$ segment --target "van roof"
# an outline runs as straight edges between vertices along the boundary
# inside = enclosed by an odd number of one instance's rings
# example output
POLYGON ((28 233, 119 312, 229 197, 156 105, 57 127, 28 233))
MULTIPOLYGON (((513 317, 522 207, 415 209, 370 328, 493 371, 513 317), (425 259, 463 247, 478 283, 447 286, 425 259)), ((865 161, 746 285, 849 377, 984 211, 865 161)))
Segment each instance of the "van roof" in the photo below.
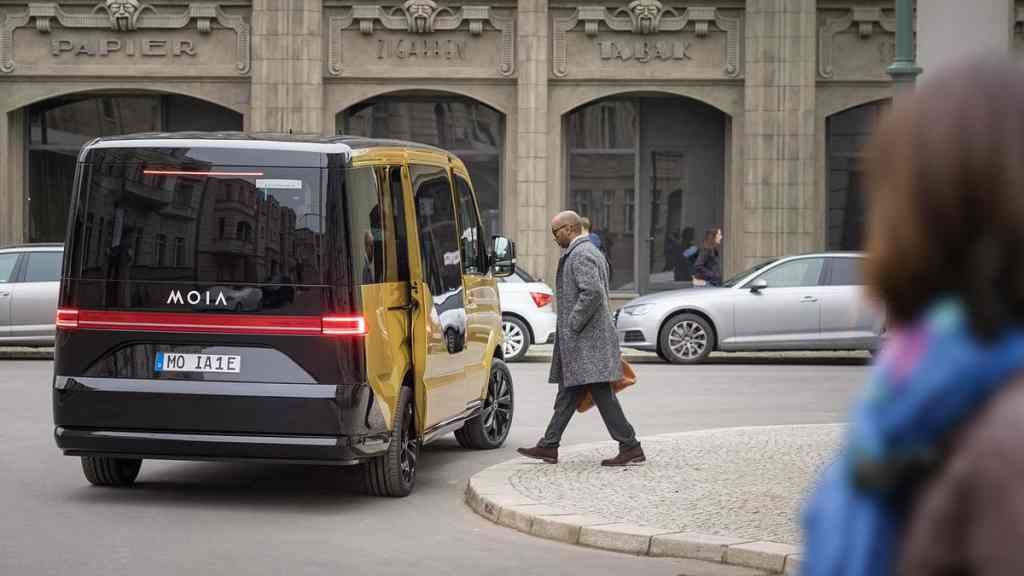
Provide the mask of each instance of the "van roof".
POLYGON ((229 132, 214 132, 142 133, 98 138, 83 146, 81 158, 91 149, 138 148, 204 148, 224 147, 340 154, 349 155, 356 150, 378 147, 393 147, 423 150, 449 156, 448 151, 429 145, 399 140, 370 138, 350 135, 326 136, 301 134, 229 132))

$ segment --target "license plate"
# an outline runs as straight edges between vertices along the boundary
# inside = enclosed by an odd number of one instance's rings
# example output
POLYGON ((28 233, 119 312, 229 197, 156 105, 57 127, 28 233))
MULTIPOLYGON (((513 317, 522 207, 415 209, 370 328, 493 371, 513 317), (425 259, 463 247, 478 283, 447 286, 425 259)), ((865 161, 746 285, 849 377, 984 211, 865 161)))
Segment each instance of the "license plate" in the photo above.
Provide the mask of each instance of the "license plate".
POLYGON ((157 354, 155 370, 159 372, 192 372, 215 373, 240 373, 240 356, 236 355, 191 354, 187 353, 171 353, 163 352, 157 354))

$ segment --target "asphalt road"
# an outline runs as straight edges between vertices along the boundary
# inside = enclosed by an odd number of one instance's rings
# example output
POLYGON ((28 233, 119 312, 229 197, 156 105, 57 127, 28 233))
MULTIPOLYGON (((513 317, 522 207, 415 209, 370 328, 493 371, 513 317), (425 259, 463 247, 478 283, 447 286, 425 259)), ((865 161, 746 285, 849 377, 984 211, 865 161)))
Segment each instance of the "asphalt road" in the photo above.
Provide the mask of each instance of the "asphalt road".
MULTIPOLYGON (((146 461, 137 487, 121 490, 90 487, 83 476, 77 458, 61 456, 53 443, 50 398, 50 361, 0 361, 0 538, 0 575, 241 574, 486 574, 691 575, 746 574, 735 569, 684 561, 632 557, 541 540, 490 524, 470 511, 462 501, 466 480, 477 471, 515 456, 515 447, 533 444, 543 431, 554 398, 554 387, 546 384, 546 364, 519 364, 512 367, 516 390, 516 417, 508 444, 496 452, 472 452, 461 449, 451 436, 424 448, 415 493, 404 500, 378 499, 359 493, 349 468, 146 461)), ((623 393, 623 406, 640 435, 719 427, 840 422, 868 368, 848 361, 826 365, 763 362, 744 365, 722 363, 699 367, 639 364, 637 386, 623 393)), ((564 445, 608 439, 596 410, 576 417, 564 438, 564 445)))

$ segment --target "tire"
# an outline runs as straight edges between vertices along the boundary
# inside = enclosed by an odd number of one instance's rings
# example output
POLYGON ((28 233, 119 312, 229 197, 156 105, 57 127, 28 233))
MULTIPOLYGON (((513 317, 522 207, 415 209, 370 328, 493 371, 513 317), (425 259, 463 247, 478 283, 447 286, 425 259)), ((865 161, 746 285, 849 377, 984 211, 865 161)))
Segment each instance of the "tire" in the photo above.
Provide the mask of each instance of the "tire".
POLYGON ((715 339, 713 327, 703 318, 691 313, 682 313, 671 317, 663 325, 659 333, 659 349, 669 362, 675 364, 698 364, 705 361, 714 348, 715 339))
POLYGON ((412 387, 402 387, 396 404, 389 446, 385 454, 369 461, 364 466, 365 480, 368 491, 375 496, 404 497, 411 493, 415 483, 416 467, 421 440, 416 436, 416 419, 412 387))
POLYGON ((134 485, 142 464, 142 459, 109 458, 103 457, 90 457, 82 456, 81 461, 84 475, 91 484, 98 486, 116 486, 120 487, 134 485))
POLYGON ((463 427, 455 432, 456 438, 461 446, 468 449, 489 450, 502 447, 509 433, 514 413, 514 392, 511 374, 504 361, 494 358, 492 361, 487 390, 481 413, 465 423, 463 427))
POLYGON ((513 316, 503 316, 502 321, 502 327, 504 335, 504 340, 503 349, 505 361, 510 363, 519 361, 525 356, 532 343, 532 340, 529 329, 523 321, 513 316))

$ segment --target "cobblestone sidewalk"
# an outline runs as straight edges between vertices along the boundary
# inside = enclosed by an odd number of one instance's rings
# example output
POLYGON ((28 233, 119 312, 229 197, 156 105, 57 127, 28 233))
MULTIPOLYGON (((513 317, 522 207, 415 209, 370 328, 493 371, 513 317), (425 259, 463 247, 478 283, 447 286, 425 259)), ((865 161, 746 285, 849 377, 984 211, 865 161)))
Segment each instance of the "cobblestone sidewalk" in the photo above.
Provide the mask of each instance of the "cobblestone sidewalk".
POLYGON ((808 425, 708 430, 642 438, 648 463, 640 467, 602 468, 599 461, 615 453, 616 444, 609 442, 563 448, 558 465, 547 465, 521 457, 484 471, 471 479, 467 494, 469 504, 481 514, 503 524, 543 537, 645 555, 674 556, 716 561, 777 572, 796 573, 800 541, 799 512, 810 485, 839 446, 844 425, 808 425), (554 531, 551 523, 562 525, 554 531))

